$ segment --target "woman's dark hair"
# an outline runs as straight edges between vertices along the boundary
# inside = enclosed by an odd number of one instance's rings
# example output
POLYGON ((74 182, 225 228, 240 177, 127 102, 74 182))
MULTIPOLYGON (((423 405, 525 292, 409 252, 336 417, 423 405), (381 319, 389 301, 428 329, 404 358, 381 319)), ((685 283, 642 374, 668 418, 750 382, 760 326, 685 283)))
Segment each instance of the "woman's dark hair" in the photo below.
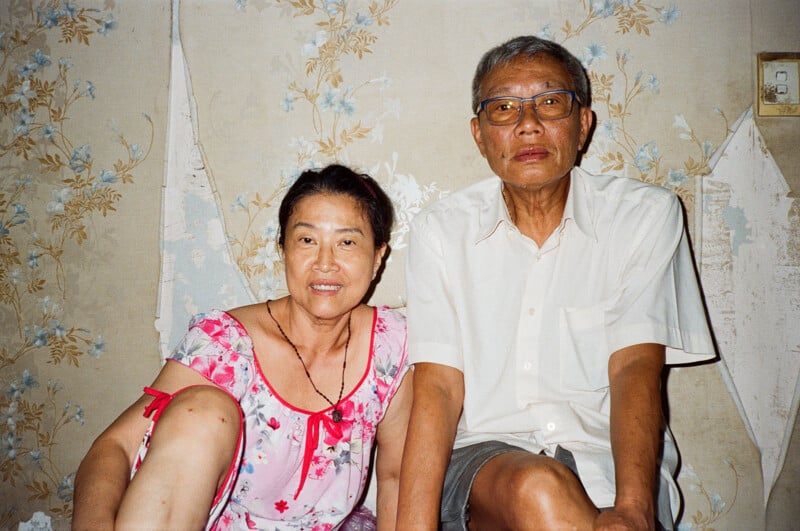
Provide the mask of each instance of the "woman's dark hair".
POLYGON ((283 249, 288 221, 299 201, 306 197, 319 194, 345 195, 354 199, 361 207, 371 226, 376 249, 389 242, 394 219, 394 210, 391 200, 376 181, 368 175, 357 173, 347 167, 337 164, 333 164, 319 170, 306 170, 291 186, 282 200, 279 210, 279 228, 278 243, 283 249))

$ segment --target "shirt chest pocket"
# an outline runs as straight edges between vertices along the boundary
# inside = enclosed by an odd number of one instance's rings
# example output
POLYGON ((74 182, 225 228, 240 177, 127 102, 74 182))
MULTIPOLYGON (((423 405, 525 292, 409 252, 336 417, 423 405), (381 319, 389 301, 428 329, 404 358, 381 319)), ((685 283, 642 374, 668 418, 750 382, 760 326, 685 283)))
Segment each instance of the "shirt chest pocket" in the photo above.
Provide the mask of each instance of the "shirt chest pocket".
POLYGON ((610 355, 606 333, 604 302, 590 306, 574 307, 561 307, 559 318, 560 373, 562 388, 580 391, 594 391, 608 387, 608 373, 607 368, 610 355))

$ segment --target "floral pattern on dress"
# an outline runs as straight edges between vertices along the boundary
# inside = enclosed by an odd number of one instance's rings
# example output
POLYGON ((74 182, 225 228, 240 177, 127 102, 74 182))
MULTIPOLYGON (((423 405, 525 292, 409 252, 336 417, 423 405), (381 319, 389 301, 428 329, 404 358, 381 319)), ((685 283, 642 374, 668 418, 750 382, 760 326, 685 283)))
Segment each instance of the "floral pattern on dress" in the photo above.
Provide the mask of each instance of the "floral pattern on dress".
POLYGON ((377 428, 408 367, 405 349, 405 319, 400 313, 385 307, 374 309, 370 361, 360 382, 339 404, 343 419, 337 423, 331 419, 332 407, 316 412, 303 411, 290 406, 270 387, 268 375, 263 375, 255 358, 252 342, 243 326, 227 313, 217 310, 195 316, 186 335, 173 352, 171 359, 187 365, 235 397, 241 406, 245 420, 245 450, 230 500, 216 524, 216 529, 273 529, 331 530, 339 525, 361 497, 369 477, 369 466, 377 428))

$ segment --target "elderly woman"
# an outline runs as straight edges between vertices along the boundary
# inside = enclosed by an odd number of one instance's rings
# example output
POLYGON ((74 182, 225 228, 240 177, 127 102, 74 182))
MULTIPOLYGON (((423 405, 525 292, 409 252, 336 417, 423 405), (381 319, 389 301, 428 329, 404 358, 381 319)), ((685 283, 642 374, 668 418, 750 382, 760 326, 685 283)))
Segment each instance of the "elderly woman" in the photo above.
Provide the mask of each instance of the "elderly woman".
POLYGON ((372 446, 377 443, 377 519, 382 530, 394 528, 400 461, 410 407, 410 379, 405 350, 405 321, 401 314, 384 307, 374 308, 363 303, 386 254, 393 217, 391 202, 373 179, 334 164, 320 171, 306 171, 290 188, 279 209, 279 244, 284 257, 288 297, 225 311, 214 310, 194 317, 186 334, 150 388, 95 441, 77 472, 73 528, 228 529, 330 529, 342 524, 361 499, 368 479, 372 446))

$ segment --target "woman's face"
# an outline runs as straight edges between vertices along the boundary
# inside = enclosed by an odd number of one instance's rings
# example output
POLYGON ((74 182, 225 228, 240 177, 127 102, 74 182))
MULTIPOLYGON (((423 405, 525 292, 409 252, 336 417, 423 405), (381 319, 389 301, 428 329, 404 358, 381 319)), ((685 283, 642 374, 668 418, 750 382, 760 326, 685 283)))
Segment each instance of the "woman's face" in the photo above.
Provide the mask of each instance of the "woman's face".
POLYGON ((312 316, 320 320, 337 318, 354 308, 362 301, 381 263, 387 246, 376 248, 370 223, 356 200, 345 194, 314 194, 301 199, 296 205, 286 224, 284 246, 284 254, 287 285, 291 298, 312 316))

